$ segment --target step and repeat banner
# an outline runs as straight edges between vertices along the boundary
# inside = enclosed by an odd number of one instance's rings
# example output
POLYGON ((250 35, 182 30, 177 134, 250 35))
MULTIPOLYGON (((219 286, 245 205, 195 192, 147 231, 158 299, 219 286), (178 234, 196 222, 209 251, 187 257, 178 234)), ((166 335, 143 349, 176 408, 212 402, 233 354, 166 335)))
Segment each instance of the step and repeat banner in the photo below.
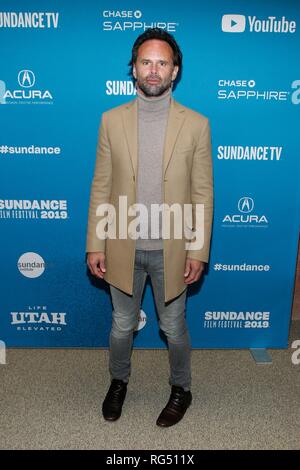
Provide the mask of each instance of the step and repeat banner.
MULTIPOLYGON (((0 340, 10 347, 108 347, 112 308, 108 286, 90 276, 85 263, 86 230, 90 189, 94 168, 98 129, 102 112, 136 98, 128 64, 134 39, 147 28, 157 26, 173 33, 183 52, 183 66, 181 78, 173 92, 176 100, 210 118, 212 136, 215 195, 215 205, 210 263, 202 283, 188 287, 187 318, 194 348, 287 348, 292 303, 299 225, 299 141, 300 81, 299 41, 300 25, 299 2, 292 0, 273 1, 245 0, 200 2, 79 0, 75 1, 2 1, 0 15, 1 58, 0 77, 0 208, 1 252, 0 340)), ((145 288, 134 346, 138 348, 165 348, 166 344, 160 335, 150 281, 145 288)))

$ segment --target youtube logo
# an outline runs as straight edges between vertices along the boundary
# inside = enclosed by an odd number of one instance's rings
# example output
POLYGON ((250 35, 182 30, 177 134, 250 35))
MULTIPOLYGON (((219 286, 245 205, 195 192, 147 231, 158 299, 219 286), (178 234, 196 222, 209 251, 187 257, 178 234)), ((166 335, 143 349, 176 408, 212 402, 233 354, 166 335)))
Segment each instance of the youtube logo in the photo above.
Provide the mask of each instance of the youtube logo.
POLYGON ((244 15, 232 14, 227 14, 222 16, 222 31, 225 32, 236 33, 240 33, 245 31, 246 21, 246 19, 244 15))

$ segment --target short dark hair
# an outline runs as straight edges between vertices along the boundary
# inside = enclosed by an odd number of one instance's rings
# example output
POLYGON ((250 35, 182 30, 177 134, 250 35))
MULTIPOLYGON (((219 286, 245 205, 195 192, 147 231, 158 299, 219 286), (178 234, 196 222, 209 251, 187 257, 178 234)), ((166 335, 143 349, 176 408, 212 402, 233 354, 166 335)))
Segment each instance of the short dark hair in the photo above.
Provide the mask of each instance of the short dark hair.
POLYGON ((175 39, 171 34, 164 30, 160 28, 148 28, 145 32, 138 36, 133 45, 132 52, 131 60, 128 64, 131 68, 130 72, 133 77, 133 66, 136 62, 138 54, 138 50, 141 45, 147 40, 156 39, 164 41, 168 43, 172 49, 173 53, 173 62, 174 66, 178 66, 180 70, 182 66, 182 53, 178 44, 175 39))

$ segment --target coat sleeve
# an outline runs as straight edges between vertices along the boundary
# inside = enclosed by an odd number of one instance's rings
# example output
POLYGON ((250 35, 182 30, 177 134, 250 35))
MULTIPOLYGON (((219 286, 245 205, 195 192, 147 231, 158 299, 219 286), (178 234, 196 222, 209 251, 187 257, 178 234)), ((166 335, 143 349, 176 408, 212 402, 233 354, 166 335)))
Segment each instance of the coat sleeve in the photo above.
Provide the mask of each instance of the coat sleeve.
POLYGON ((101 204, 109 203, 112 183, 112 170, 111 151, 107 129, 107 117, 106 113, 103 113, 98 133, 98 138, 94 174, 91 187, 89 208, 88 215, 88 223, 86 247, 86 252, 92 252, 105 251, 105 239, 103 240, 98 238, 96 232, 97 223, 105 216, 97 216, 96 213, 97 207, 101 204))
POLYGON ((212 158, 212 152, 210 128, 209 120, 207 118, 200 133, 193 159, 191 174, 191 195, 193 219, 193 228, 195 228, 196 204, 203 204, 204 208, 204 221, 203 225, 204 235, 203 245, 201 249, 191 250, 187 250, 187 257, 207 262, 209 258, 210 245, 213 210, 213 181, 212 158))

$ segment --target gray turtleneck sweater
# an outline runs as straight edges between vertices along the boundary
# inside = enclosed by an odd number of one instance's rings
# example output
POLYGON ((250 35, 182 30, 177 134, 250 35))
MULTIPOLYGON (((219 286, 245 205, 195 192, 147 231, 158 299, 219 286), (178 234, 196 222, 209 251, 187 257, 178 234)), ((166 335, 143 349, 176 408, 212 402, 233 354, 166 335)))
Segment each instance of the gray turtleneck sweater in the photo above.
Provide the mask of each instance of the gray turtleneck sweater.
POLYGON ((138 119, 138 164, 137 187, 137 203, 142 203, 147 207, 148 213, 148 231, 142 215, 140 217, 141 224, 138 228, 146 238, 141 237, 136 240, 136 248, 144 250, 157 250, 163 248, 162 231, 161 229, 162 219, 161 215, 151 219, 151 204, 162 204, 163 200, 162 169, 165 134, 170 104, 171 92, 171 88, 165 95, 157 97, 146 97, 137 89, 138 119), (151 238, 151 224, 158 236, 151 238))

